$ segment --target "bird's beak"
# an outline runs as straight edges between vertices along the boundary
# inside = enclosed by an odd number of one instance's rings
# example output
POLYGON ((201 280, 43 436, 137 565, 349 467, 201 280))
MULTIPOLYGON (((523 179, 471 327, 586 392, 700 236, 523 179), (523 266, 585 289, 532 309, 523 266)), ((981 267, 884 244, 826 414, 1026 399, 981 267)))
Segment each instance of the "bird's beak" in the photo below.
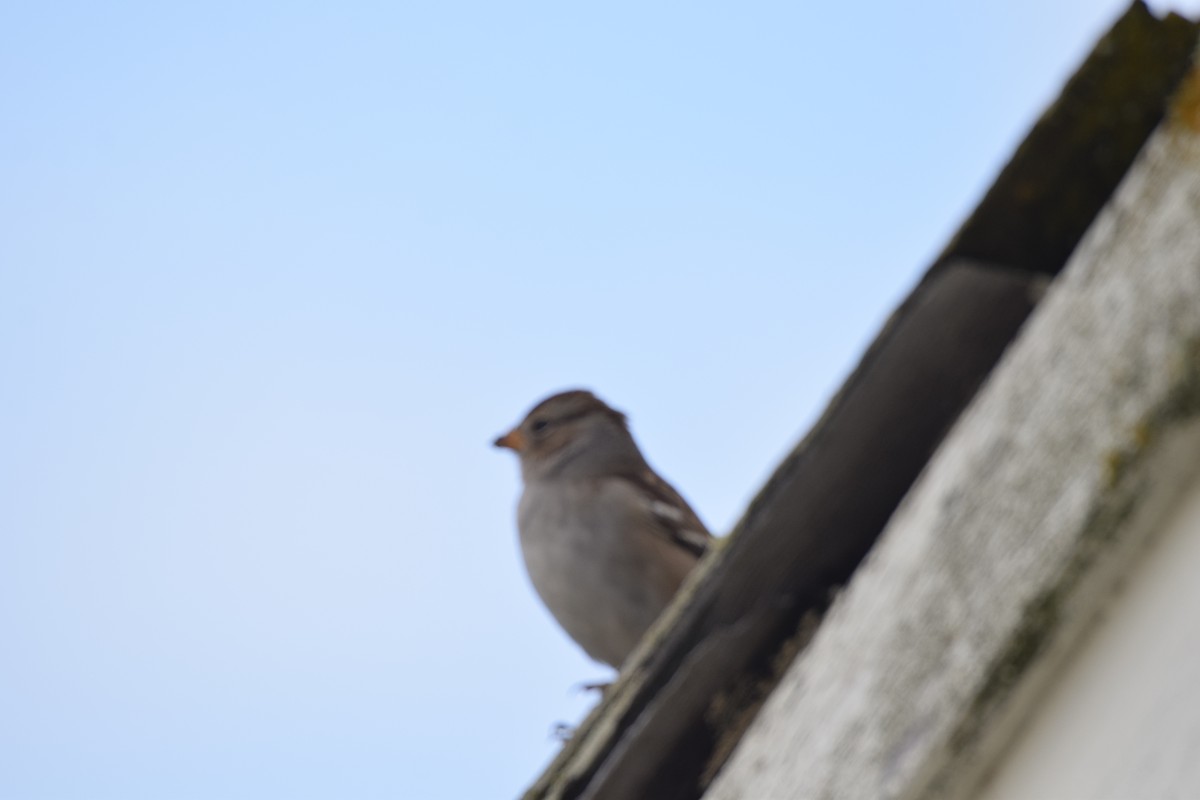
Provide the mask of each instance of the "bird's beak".
POLYGON ((518 429, 515 428, 497 439, 493 443, 494 446, 500 448, 507 448, 519 453, 525 449, 526 443, 525 438, 518 429))

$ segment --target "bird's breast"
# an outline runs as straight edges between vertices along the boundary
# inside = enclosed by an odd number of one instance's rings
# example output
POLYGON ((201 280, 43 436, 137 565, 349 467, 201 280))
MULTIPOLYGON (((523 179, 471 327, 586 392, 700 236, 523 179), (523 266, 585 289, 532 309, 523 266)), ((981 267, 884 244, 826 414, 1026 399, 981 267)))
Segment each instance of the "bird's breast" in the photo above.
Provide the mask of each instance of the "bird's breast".
POLYGON ((662 600, 652 596, 645 575, 645 555, 627 529, 632 521, 618 499, 601 484, 583 483, 576 485, 529 486, 522 495, 518 510, 518 523, 522 553, 530 579, 544 603, 563 628, 594 658, 617 666, 661 609, 662 600))

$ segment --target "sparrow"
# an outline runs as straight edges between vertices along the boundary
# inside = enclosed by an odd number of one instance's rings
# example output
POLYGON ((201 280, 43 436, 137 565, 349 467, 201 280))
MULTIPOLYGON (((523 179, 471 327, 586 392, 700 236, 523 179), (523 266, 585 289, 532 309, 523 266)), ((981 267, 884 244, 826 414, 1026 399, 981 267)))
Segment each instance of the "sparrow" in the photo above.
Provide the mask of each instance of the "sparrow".
POLYGON ((533 407, 518 425, 494 441, 494 446, 513 450, 519 458, 523 487, 516 514, 519 541, 528 575, 538 595, 563 629, 592 658, 618 669, 714 541, 710 533, 682 496, 649 466, 630 432, 626 416, 585 390, 570 390, 550 396, 533 407))

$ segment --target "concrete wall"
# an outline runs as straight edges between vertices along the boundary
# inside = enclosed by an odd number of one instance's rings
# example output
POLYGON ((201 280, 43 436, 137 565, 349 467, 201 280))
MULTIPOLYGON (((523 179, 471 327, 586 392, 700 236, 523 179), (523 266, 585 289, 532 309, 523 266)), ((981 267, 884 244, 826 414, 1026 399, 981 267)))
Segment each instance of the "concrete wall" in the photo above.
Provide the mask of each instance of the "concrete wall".
MULTIPOLYGON (((1200 72, 1198 67, 1186 79, 1184 92, 973 403, 949 435, 807 647, 793 662, 705 796, 711 800, 753 800, 790 797, 964 800, 977 797, 982 779, 995 774, 994 796, 1062 800, 1097 797, 1200 797, 1200 759, 1188 759, 1200 747, 1195 682, 1200 683, 1200 644, 1182 645, 1182 629, 1200 630, 1200 592, 1169 586, 1162 601, 1133 622, 1097 664, 1098 677, 1066 675, 1106 610, 1115 621, 1126 603, 1141 609, 1134 587, 1148 546, 1169 548, 1192 540, 1171 533, 1157 539, 1200 470, 1200 72), (1067 713, 1027 727, 1027 722, 1060 702, 1083 711, 1076 721, 1067 713), (1056 780, 1087 776, 1091 783, 1038 785, 1035 775, 1056 780), (1120 585, 1130 586, 1127 602, 1112 602, 1120 585), (1162 782, 1151 784, 1150 770, 1159 768, 1162 782)), ((1165 557, 1167 565, 1200 586, 1200 554, 1182 552, 1165 557)), ((1166 582, 1166 574, 1136 584, 1166 582)))
POLYGON ((1013 748, 1002 760, 989 785, 977 796, 982 800, 1029 800, 1033 798, 1114 798, 1200 798, 1200 481, 1195 482, 1152 542, 1151 549, 1127 577, 1096 628, 1056 678, 1013 748))

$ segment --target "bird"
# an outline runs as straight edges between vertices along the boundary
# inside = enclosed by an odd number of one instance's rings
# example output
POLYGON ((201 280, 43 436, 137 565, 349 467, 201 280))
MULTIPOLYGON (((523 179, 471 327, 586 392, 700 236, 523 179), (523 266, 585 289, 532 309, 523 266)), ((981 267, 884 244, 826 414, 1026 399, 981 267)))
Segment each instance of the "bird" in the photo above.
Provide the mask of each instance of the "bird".
POLYGON ((650 467, 630 432, 627 418, 586 389, 574 389, 551 395, 534 406, 520 423, 494 441, 494 446, 514 451, 519 459, 523 488, 517 507, 518 538, 528 576, 539 597, 565 632, 593 659, 618 669, 715 540, 702 521, 680 494, 650 467))

